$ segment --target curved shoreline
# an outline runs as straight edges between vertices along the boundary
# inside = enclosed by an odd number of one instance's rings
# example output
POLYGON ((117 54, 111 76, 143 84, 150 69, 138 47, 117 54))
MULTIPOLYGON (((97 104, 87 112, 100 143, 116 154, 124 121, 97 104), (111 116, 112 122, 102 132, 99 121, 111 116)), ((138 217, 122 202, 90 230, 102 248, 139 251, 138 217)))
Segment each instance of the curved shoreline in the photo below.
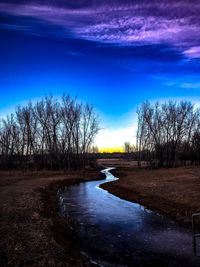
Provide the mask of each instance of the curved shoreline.
MULTIPOLYGON (((104 183, 100 185, 101 188, 108 191, 110 193, 123 199, 128 201, 137 203, 149 209, 162 215, 168 216, 170 218, 182 224, 191 225, 191 217, 192 213, 196 212, 197 207, 195 206, 185 204, 174 201, 170 198, 163 197, 155 192, 153 196, 151 189, 147 190, 142 184, 139 189, 135 186, 128 188, 124 185, 127 179, 131 178, 129 176, 134 180, 134 175, 137 176, 140 170, 139 170, 131 169, 132 173, 130 175, 130 170, 127 168, 116 168, 118 169, 111 171, 120 178, 118 180, 104 183), (122 180, 123 177, 123 182, 122 180)), ((147 174, 151 172, 155 172, 157 171, 145 170, 141 170, 142 171, 147 174)), ((166 170, 161 170, 162 172, 169 171, 168 169, 166 170)), ((179 194, 183 194, 180 191, 179 194)), ((197 204, 199 203, 197 200, 197 204)))
POLYGON ((58 213, 57 192, 58 188, 90 180, 102 179, 99 169, 85 171, 64 173, 58 172, 18 172, 14 173, 8 172, 0 172, 0 211, 2 216, 0 220, 0 265, 3 266, 76 266, 96 266, 86 256, 82 255, 79 249, 78 239, 75 237, 76 229, 74 229, 68 224, 64 220, 58 213))
MULTIPOLYGON (((74 180, 65 180, 58 182, 53 183, 43 190, 40 190, 40 194, 44 204, 44 208, 43 212, 47 217, 52 219, 53 223, 51 229, 53 237, 56 241, 63 249, 63 258, 69 261, 70 259, 70 266, 84 266, 93 267, 100 266, 89 260, 91 259, 81 252, 79 246, 79 239, 77 235, 76 225, 74 223, 69 217, 66 222, 58 213, 58 201, 56 196, 59 189, 84 182, 92 181, 91 180, 77 179, 74 180)), ((99 180, 103 179, 100 176, 99 180)), ((63 266, 69 266, 64 264, 63 266)), ((96 180, 98 179, 93 179, 96 180)))

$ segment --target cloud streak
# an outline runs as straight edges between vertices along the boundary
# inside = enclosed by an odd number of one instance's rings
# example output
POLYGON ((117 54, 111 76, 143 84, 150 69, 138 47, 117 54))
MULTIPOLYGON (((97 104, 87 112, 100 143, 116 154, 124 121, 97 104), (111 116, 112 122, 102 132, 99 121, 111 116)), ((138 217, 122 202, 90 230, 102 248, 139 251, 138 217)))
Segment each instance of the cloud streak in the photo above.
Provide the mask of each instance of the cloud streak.
MULTIPOLYGON (((200 12, 200 5, 197 1, 193 1, 192 6, 189 1, 180 0, 172 3, 169 1, 163 1, 159 4, 158 1, 135 1, 132 3, 129 1, 108 1, 107 4, 102 4, 102 1, 88 1, 84 7, 82 0, 79 5, 71 7, 63 4, 59 6, 47 5, 35 3, 31 4, 22 4, 0 3, 0 13, 20 17, 33 18, 44 22, 50 25, 55 25, 61 28, 63 36, 68 33, 70 33, 77 38, 103 43, 107 43, 124 46, 139 46, 155 44, 167 44, 172 46, 181 51, 186 58, 200 58, 200 39, 199 30, 200 20, 199 16, 200 12)), ((31 25, 22 25, 22 31, 24 26, 29 27, 31 25)), ((34 25, 32 24, 32 31, 34 31, 34 25)))
POLYGON ((194 46, 196 47, 192 47, 187 50, 184 51, 184 53, 187 57, 192 58, 200 58, 200 46, 194 46))
POLYGON ((180 85, 181 88, 188 89, 200 89, 200 83, 196 82, 197 83, 194 82, 192 83, 184 83, 180 85))

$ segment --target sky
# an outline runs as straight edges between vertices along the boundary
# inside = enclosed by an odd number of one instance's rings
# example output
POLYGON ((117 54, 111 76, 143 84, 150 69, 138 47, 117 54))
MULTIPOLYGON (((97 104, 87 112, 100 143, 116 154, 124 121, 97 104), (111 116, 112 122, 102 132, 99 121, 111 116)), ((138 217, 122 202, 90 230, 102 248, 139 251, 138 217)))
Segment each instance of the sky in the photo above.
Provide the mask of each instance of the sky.
POLYGON ((149 1, 145 0, 75 0, 30 1, 16 0, 8 1, 2 0, 0 4, 0 117, 13 111, 16 105, 25 103, 30 100, 35 101, 48 94, 59 96, 65 93, 82 101, 92 104, 99 115, 102 129, 95 142, 99 148, 122 147, 125 141, 135 142, 137 116, 136 111, 143 101, 172 101, 189 100, 199 106, 200 102, 200 1, 176 0, 149 1))

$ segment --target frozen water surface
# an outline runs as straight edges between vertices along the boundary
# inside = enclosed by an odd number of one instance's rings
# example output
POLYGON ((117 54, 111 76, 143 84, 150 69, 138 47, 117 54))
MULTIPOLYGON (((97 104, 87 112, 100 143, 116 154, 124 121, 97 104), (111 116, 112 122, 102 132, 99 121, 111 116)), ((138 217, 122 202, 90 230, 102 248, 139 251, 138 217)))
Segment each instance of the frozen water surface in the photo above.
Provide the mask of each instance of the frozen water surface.
POLYGON ((101 171, 106 174, 106 180, 100 181, 92 181, 70 186, 60 193, 60 207, 62 215, 68 215, 78 223, 81 248, 87 254, 94 260, 104 266, 139 266, 143 267, 148 266, 172 267, 176 266, 185 267, 200 266, 200 258, 194 256, 193 251, 191 230, 181 226, 166 217, 146 209, 141 205, 120 199, 104 190, 99 188, 100 184, 118 179, 109 172, 112 168, 101 171))

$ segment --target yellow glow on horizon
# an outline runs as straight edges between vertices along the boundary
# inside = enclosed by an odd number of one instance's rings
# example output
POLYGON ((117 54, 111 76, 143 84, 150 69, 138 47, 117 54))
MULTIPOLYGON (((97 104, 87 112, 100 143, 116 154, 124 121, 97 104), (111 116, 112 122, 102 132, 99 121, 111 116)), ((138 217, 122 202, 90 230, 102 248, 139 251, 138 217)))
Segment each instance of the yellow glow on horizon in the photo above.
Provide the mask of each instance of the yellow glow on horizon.
POLYGON ((101 147, 103 148, 99 148, 99 152, 102 153, 109 153, 122 152, 120 153, 124 152, 124 148, 120 147, 101 147))

